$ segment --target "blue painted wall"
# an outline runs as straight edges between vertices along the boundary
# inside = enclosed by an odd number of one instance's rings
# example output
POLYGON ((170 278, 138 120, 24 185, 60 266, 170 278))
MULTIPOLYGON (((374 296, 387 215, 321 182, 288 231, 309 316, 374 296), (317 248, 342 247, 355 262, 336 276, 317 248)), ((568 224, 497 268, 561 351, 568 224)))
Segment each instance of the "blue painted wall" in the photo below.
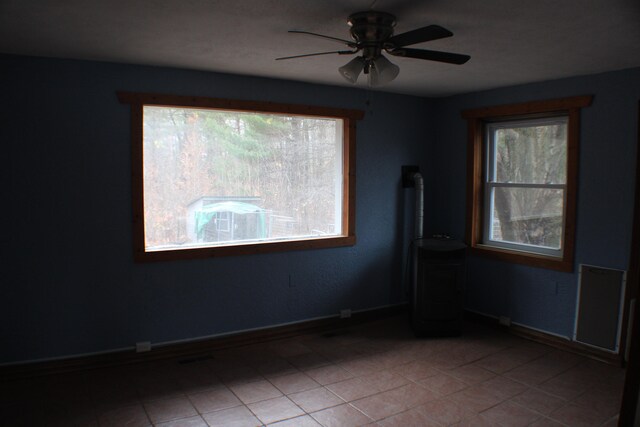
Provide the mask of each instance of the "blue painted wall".
POLYGON ((438 100, 436 117, 437 123, 434 151, 435 156, 430 163, 437 171, 434 182, 436 205, 434 230, 447 230, 454 236, 463 237, 465 229, 466 183, 466 122, 459 116, 462 110, 480 107, 589 94, 594 95, 593 105, 582 110, 579 164, 579 179, 575 271, 571 273, 563 273, 511 264, 483 258, 470 258, 466 308, 496 316, 508 316, 515 322, 556 334, 569 337, 573 335, 578 281, 578 265, 582 263, 623 270, 628 268, 631 235, 637 137, 638 103, 640 99, 640 68, 525 85, 475 93, 438 100))
MULTIPOLYGON (((626 269, 630 240, 637 131, 637 101, 640 97, 640 69, 521 86, 441 99, 428 99, 345 88, 164 68, 6 56, 0 56, 1 117, 0 136, 4 152, 1 173, 4 188, 2 250, 3 276, 0 303, 0 363, 60 357, 132 347, 137 341, 165 342, 219 334, 337 314, 341 308, 365 309, 405 302, 404 261, 412 224, 413 191, 400 188, 400 165, 419 164, 427 182, 425 227, 428 233, 447 232, 456 238, 464 236, 466 156, 466 125, 459 113, 466 108, 594 93, 594 105, 583 110, 576 262, 626 269), (118 104, 116 90, 208 96, 363 109, 367 114, 357 127, 357 243, 354 247, 162 263, 137 264, 132 261, 129 106, 118 104)), ((468 308, 486 313, 509 316, 516 322, 564 336, 572 333, 578 276, 472 258, 469 262, 468 308)))
POLYGON ((101 63, 1 56, 2 125, 0 130, 3 152, 4 211, 2 256, 3 274, 0 307, 0 363, 58 357, 130 347, 139 341, 163 342, 181 340, 338 314, 340 309, 360 310, 404 302, 402 251, 405 246, 405 205, 410 207, 410 195, 400 188, 401 164, 420 164, 434 129, 426 118, 433 114, 433 101, 422 98, 256 78, 171 69, 101 63), (207 96, 363 109, 367 116, 357 124, 357 243, 354 247, 162 263, 137 264, 132 261, 129 107, 116 101, 116 90, 207 96))

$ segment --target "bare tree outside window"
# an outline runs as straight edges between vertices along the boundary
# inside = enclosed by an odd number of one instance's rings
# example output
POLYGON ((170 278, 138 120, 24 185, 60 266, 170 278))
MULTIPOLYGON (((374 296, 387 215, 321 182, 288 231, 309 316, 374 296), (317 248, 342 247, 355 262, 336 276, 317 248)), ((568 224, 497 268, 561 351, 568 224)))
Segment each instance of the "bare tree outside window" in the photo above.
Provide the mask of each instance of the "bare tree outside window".
POLYGON ((488 125, 488 153, 486 196, 490 201, 487 205, 486 235, 492 243, 523 245, 525 251, 527 247, 550 254, 561 252, 562 248, 563 222, 567 176, 567 127, 566 118, 546 118, 514 123, 493 123, 488 125))

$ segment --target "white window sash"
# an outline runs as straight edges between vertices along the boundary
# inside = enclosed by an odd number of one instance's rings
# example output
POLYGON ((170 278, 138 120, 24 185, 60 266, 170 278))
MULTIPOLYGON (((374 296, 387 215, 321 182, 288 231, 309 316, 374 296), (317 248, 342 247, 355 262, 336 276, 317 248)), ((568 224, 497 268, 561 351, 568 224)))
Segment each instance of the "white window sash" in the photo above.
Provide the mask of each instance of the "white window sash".
POLYGON ((564 239, 561 238, 559 249, 522 243, 501 241, 492 239, 492 227, 494 220, 494 194, 496 188, 550 189, 562 190, 563 198, 563 207, 561 228, 563 235, 565 230, 567 195, 567 184, 495 182, 496 161, 495 150, 495 131, 499 129, 555 125, 569 122, 567 117, 548 118, 519 121, 512 121, 497 123, 490 123, 486 129, 486 157, 484 179, 484 206, 483 243, 479 246, 488 246, 522 252, 538 254, 562 258, 564 249, 564 239))

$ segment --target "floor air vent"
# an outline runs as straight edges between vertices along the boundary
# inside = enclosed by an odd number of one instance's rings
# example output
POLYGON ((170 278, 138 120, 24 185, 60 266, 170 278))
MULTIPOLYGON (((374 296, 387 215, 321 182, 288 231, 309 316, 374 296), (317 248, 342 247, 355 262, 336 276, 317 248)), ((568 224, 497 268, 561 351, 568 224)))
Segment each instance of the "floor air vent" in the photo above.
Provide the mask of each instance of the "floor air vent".
POLYGON ((580 265, 577 310, 574 337, 575 341, 615 353, 619 351, 620 330, 626 275, 624 271, 585 265, 580 265))

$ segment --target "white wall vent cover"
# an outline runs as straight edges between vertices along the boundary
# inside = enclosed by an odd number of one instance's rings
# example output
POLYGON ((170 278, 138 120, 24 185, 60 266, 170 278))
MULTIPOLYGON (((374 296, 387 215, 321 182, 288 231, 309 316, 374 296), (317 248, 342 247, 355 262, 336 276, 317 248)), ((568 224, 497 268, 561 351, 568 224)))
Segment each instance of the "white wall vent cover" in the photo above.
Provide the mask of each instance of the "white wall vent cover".
POLYGON ((626 272, 624 271, 581 264, 579 272, 579 284, 577 300, 577 309, 574 333, 574 341, 615 353, 619 351, 620 334, 626 278, 626 272))

